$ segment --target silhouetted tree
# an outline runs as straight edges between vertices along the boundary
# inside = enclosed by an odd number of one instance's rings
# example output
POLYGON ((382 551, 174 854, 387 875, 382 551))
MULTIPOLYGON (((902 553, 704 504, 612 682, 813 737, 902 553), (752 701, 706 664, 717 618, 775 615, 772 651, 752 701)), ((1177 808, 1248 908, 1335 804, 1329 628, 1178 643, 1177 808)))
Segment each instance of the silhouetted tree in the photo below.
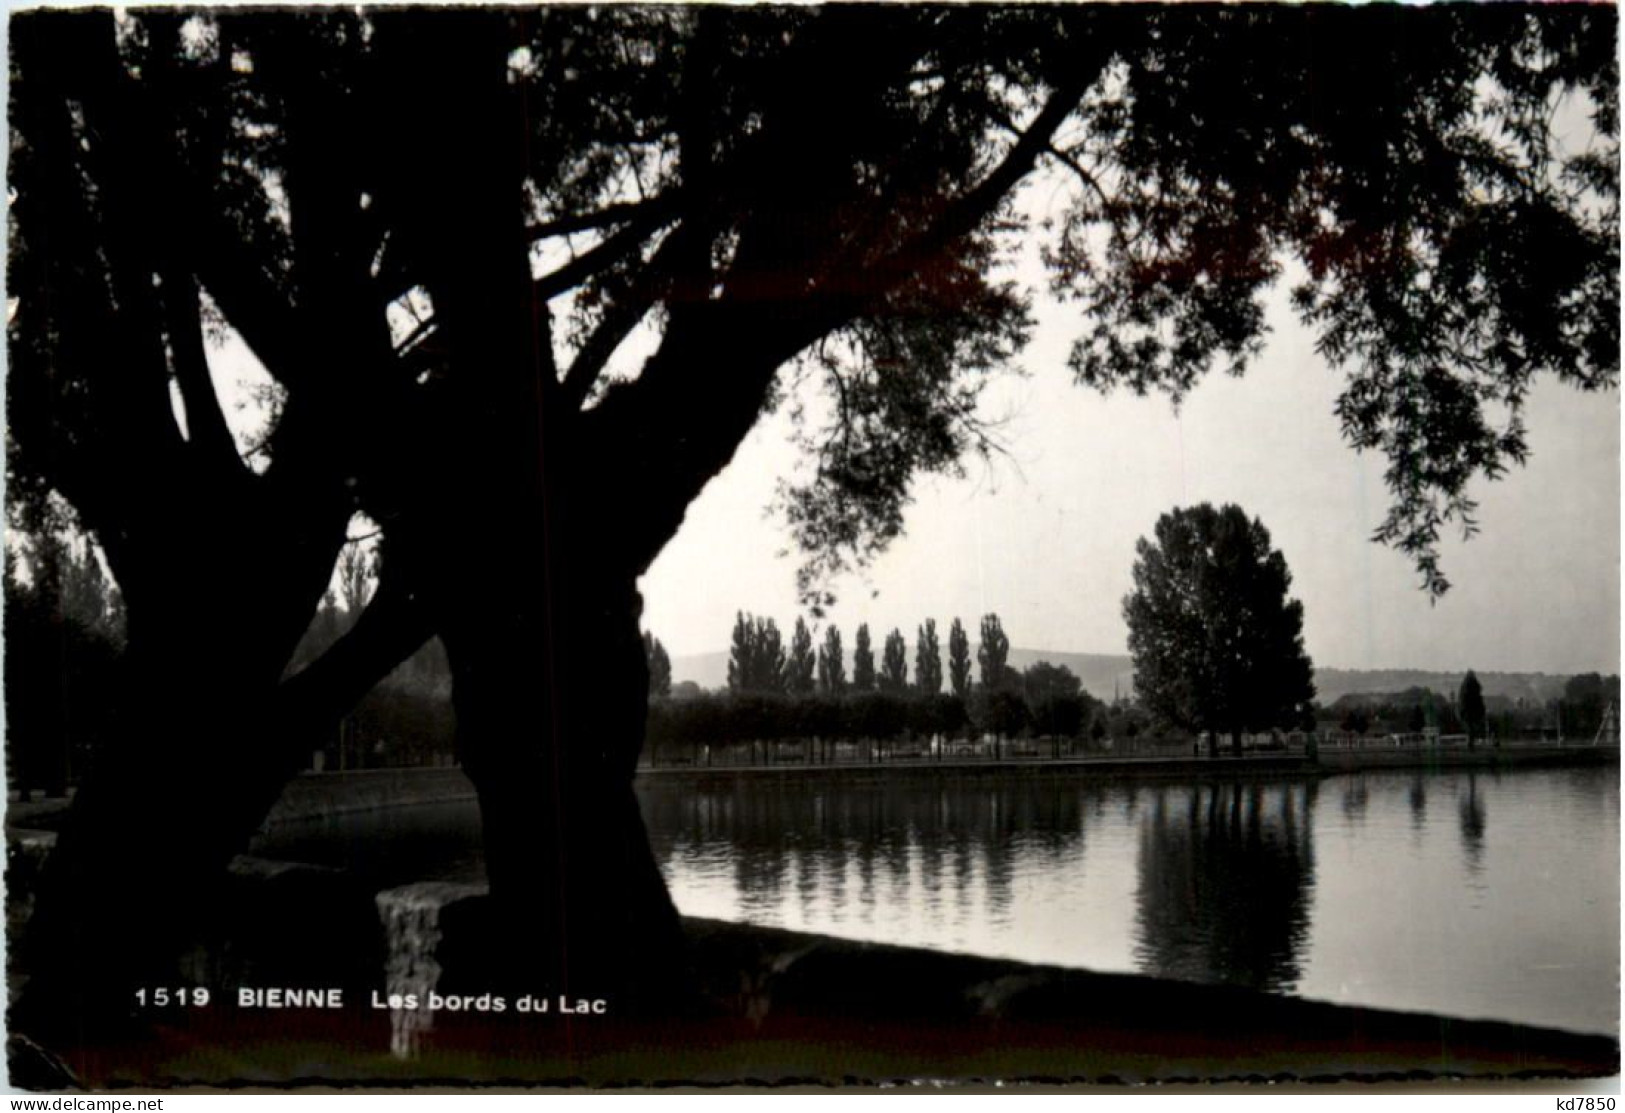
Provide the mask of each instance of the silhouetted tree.
POLYGON ((816 656, 813 647, 811 634, 803 618, 798 616, 792 636, 789 653, 784 664, 784 690, 794 697, 813 693, 815 684, 816 656))
POLYGON ((763 692, 783 692, 786 674, 786 654, 779 629, 772 618, 757 617, 754 622, 753 639, 755 658, 752 690, 763 692))
POLYGON ((1441 528, 1470 519, 1469 481, 1525 457, 1519 405, 1539 375, 1604 388, 1618 377, 1615 11, 1611 8, 963 6, 631 6, 586 8, 30 11, 12 21, 9 414, 13 498, 28 506, 59 493, 100 541, 129 610, 121 735, 79 793, 42 885, 35 937, 73 940, 94 965, 32 966, 31 993, 80 1018, 62 983, 124 1002, 132 968, 176 942, 318 732, 433 634, 446 647, 464 767, 479 788, 497 947, 536 979, 628 986, 664 1001, 680 934, 632 794, 648 693, 636 583, 778 394, 781 367, 799 358, 838 401, 826 431, 804 434, 819 462, 783 493, 809 604, 826 604, 828 575, 869 559, 899 533, 912 482, 989 446, 976 396, 1027 339, 1029 292, 989 272, 1032 234, 1051 283, 1081 317, 1070 368, 1084 384, 1185 393, 1213 365, 1239 372, 1262 341, 1264 293, 1292 256, 1305 263, 1293 305, 1349 380, 1337 408, 1350 443, 1386 454, 1394 500, 1377 536, 1413 557, 1431 592, 1446 587, 1435 556, 1441 528), (379 585, 356 627, 300 672, 287 674, 358 509, 384 528, 379 585), (204 329, 231 329, 280 385, 277 421, 246 461, 224 420, 204 356, 204 329), (1595 118, 1597 141, 1562 144, 1547 107, 1568 95, 1595 118), (1045 222, 1028 221, 1010 199, 1041 165, 1058 175, 1045 222), (139 924, 104 922, 108 905, 157 909, 139 924), (244 724, 232 747, 219 746, 219 723, 244 724))
POLYGON ((757 679, 756 666, 755 628, 751 618, 741 611, 736 613, 736 621, 733 627, 728 668, 728 686, 731 691, 738 692, 752 689, 757 679))
POLYGON ((959 618, 955 617, 952 622, 949 635, 949 671, 950 685, 953 695, 963 701, 969 698, 971 690, 972 667, 967 634, 959 618))
POLYGON ((853 673, 852 686, 855 692, 862 692, 874 691, 876 677, 874 657, 867 624, 861 624, 856 631, 853 659, 853 673))
POLYGON ((649 675, 649 693, 651 697, 665 698, 671 694, 672 674, 670 657, 662 643, 646 630, 643 635, 645 654, 649 675))
POLYGON ((1620 684, 1618 675, 1604 677, 1597 672, 1574 675, 1565 683, 1564 694, 1560 702, 1560 711, 1564 733, 1570 737, 1594 736, 1599 729, 1607 706, 1611 703, 1618 707, 1620 695, 1620 684))
POLYGON ((934 619, 928 618, 918 630, 915 648, 915 687, 923 695, 928 697, 940 694, 942 687, 942 667, 940 647, 934 619))
POLYGON ((1076 696, 1081 690, 1081 680, 1064 665, 1057 665, 1040 660, 1022 672, 1022 690, 1029 702, 1034 703, 1053 696, 1076 696))
POLYGON ((1037 734, 1072 738, 1082 731, 1088 710, 1087 698, 1083 695, 1079 678, 1064 666, 1057 666, 1045 661, 1038 661, 1022 673, 1022 691, 1033 728, 1037 734))
POLYGON ((995 614, 988 614, 981 620, 981 637, 977 652, 981 685, 984 691, 992 692, 1009 685, 1010 671, 1007 664, 1009 641, 1002 628, 1002 624, 995 614))
POLYGON ((977 692, 975 719, 981 730, 1000 738, 1009 738, 1019 734, 1031 723, 1027 706, 1019 691, 1007 686, 977 692))
POLYGON ((877 680, 879 690, 884 693, 901 694, 908 689, 907 658, 907 650, 905 641, 899 630, 894 629, 887 636, 884 644, 881 666, 877 680))
POLYGON ((817 666, 818 670, 818 688, 821 694, 839 696, 846 689, 846 680, 842 640, 838 627, 832 624, 826 630, 823 642, 819 649, 817 666))
POLYGON ((352 622, 360 615, 375 586, 377 571, 375 554, 369 553, 356 544, 349 544, 342 550, 338 564, 339 598, 345 613, 352 622))
POLYGON ((1287 725, 1314 695, 1312 666, 1302 647, 1302 605, 1286 596, 1291 580, 1283 555, 1272 549, 1266 528, 1232 504, 1217 510, 1206 504, 1161 515, 1152 540, 1141 539, 1137 545, 1133 593, 1123 600, 1135 670, 1135 689, 1144 704, 1166 722, 1194 731, 1229 734, 1239 754, 1241 732, 1287 725))
POLYGON ((1484 738, 1486 733, 1486 708, 1481 684, 1473 671, 1469 670, 1461 683, 1458 700, 1460 715, 1469 737, 1470 742, 1484 738))
POLYGON ((1426 712, 1420 703, 1412 706, 1407 717, 1407 731, 1413 734, 1422 733, 1428 725, 1426 712))
POLYGON ((773 619, 753 616, 740 612, 736 617, 730 652, 729 671, 729 689, 735 692, 780 692, 784 690, 786 658, 781 635, 773 619))

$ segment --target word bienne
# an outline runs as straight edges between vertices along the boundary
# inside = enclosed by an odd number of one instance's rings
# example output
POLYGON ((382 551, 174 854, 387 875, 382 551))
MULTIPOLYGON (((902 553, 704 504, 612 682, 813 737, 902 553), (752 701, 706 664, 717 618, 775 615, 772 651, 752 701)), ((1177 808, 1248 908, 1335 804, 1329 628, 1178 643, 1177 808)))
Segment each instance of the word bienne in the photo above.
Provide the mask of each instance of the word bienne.
MULTIPOLYGON (((369 1008, 381 1010, 503 1013, 510 1010, 521 1013, 569 1015, 605 1015, 609 1012, 607 999, 524 994, 510 1001, 506 996, 488 993, 483 994, 443 995, 436 993, 382 993, 373 989, 369 1002, 369 1008)), ((235 1001, 240 1008, 287 1009, 340 1009, 346 1006, 342 988, 272 988, 238 987, 235 1001)))

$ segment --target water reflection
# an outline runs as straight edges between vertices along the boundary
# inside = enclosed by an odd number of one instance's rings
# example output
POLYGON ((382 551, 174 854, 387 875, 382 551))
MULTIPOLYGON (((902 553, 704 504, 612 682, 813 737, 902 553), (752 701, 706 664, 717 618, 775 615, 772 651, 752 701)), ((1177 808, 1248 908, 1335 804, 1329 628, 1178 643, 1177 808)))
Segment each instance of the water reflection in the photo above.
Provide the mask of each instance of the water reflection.
MULTIPOLYGON (((1115 852, 1136 875, 1131 967, 1161 976, 1289 991, 1299 980, 1314 881, 1311 826, 1317 782, 1114 786, 1059 780, 877 786, 738 786, 720 791, 647 793, 644 805, 662 868, 696 899, 732 901, 743 918, 828 931, 878 923, 883 937, 898 935, 985 953, 1010 953, 1010 932, 1025 927, 1015 905, 1070 907, 1093 889, 1086 865, 1090 827, 1127 825, 1138 837, 1115 852)), ((1055 922, 1051 961, 1098 962, 1091 954, 1066 954, 1091 928, 1082 922, 1055 922)))
POLYGON ((808 780, 701 790, 672 781, 647 787, 642 795, 658 859, 684 912, 926 947, 1250 987, 1341 1001, 1606 1031, 1616 1030, 1618 957, 1618 781, 1613 767, 1514 773, 1397 770, 1314 780, 1103 783, 1074 778, 919 780, 863 785, 808 780))
POLYGON ((1411 817, 1412 833, 1418 833, 1425 827, 1427 811, 1427 798, 1426 779, 1423 774, 1418 773, 1412 777, 1408 795, 1411 817))
POLYGON ((1370 802, 1370 793, 1366 773, 1352 773, 1340 778, 1342 793, 1342 807, 1344 814, 1352 824, 1358 824, 1364 821, 1370 802))
POLYGON ((1314 874, 1311 825, 1317 786, 1309 785, 1218 784, 1160 789, 1140 829, 1137 963, 1145 973, 1186 980, 1226 983, 1273 991, 1289 991, 1296 985, 1309 926, 1310 895, 1314 874))
POLYGON ((1459 801, 1459 815, 1461 839, 1468 871, 1476 876, 1482 871, 1486 821, 1485 806, 1478 792, 1478 774, 1468 773, 1466 779, 1466 788, 1459 801))
POLYGON ((949 916, 968 946, 977 943, 969 924, 1007 922, 1018 882, 1032 868, 1063 873, 1080 868, 1088 808, 1099 814, 1105 805, 1104 790, 1057 783, 1014 786, 990 782, 952 785, 740 787, 704 792, 647 792, 643 804, 657 854, 668 874, 684 872, 717 884, 725 871, 743 914, 767 922, 868 922, 904 907, 949 916))
MULTIPOLYGON (((809 779, 705 789, 676 778, 653 778, 640 790, 653 849, 684 913, 1044 963, 1229 982, 1332 1000, 1610 1032, 1618 1029, 1619 909, 1619 770, 1602 767, 1508 772, 1394 770, 1315 781, 1106 783, 1071 777, 902 780, 864 786, 809 779)), ((478 811, 469 803, 358 813, 276 828, 256 842, 256 854, 347 867, 384 889, 418 880, 480 879, 478 811)))

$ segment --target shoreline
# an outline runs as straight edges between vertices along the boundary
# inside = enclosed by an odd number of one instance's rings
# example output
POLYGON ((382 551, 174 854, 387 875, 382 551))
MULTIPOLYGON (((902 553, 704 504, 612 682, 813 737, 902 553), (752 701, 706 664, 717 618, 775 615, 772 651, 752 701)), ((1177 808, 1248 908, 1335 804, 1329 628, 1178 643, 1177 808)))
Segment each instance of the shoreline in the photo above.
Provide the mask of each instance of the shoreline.
MULTIPOLYGON (((1297 755, 1271 754, 1236 757, 1130 757, 945 761, 897 760, 877 763, 825 765, 665 766, 639 768, 635 785, 638 790, 675 786, 701 788, 738 785, 759 786, 807 782, 879 784, 894 780, 1071 777, 1103 781, 1275 777, 1326 777, 1367 771, 1469 769, 1491 771, 1618 764, 1618 747, 1560 747, 1538 746, 1425 751, 1371 749, 1322 751, 1316 763, 1297 755)), ((303 774, 291 782, 267 821, 271 824, 394 807, 474 801, 474 788, 458 767, 303 774)))
MULTIPOLYGON (((141 1045, 74 1049, 76 1075, 96 1085, 398 1085, 426 1077, 488 1084, 553 1085, 572 1079, 595 1085, 882 1084, 928 1078, 966 1085, 995 1079, 1097 1086, 1226 1081, 1402 1082, 1604 1077, 1619 1074, 1619 1035, 1303 998, 1243 988, 908 947, 742 923, 684 917, 690 955, 711 1006, 700 1021, 620 1014, 602 1022, 436 1015, 414 1056, 392 1055, 390 1012, 217 1010, 206 1027, 163 1021, 141 1045), (291 1058, 322 1063, 316 1075, 293 1078, 276 1074, 291 1058)), ((233 864, 231 891, 183 979, 192 984, 343 987, 347 1003, 396 986, 399 964, 462 988, 483 969, 488 905, 483 886, 422 883, 383 889, 343 870, 246 857, 233 864)), ((428 805, 458 799, 461 771, 444 769, 318 775, 295 791, 294 806, 342 796, 347 784, 372 806, 410 806, 400 795, 420 792, 428 805)), ((1361 768, 1281 766, 1281 758, 1119 761, 1114 776, 1191 776, 1193 763, 1210 777, 1292 778, 1419 767, 1414 754, 1365 752, 1361 768)), ((1477 768, 1602 764, 1617 759, 1617 751, 1547 750, 1496 763, 1494 752, 1448 754, 1477 768)), ((12 831, 12 899, 26 898, 26 878, 54 841, 48 833, 12 831)), ((774 786, 792 769, 759 770, 735 783, 774 786)), ((1029 762, 1016 768, 1089 777, 1101 774, 1029 762)), ((913 771, 959 778, 966 770, 932 765, 913 771)), ((980 765, 970 775, 1008 777, 1011 767, 980 765)), ((660 782, 682 790, 691 783, 680 778, 660 782)))
MULTIPOLYGON (((639 767, 635 789, 669 785, 704 788, 726 785, 791 783, 809 780, 871 784, 893 780, 1073 777, 1104 780, 1215 779, 1266 777, 1324 777, 1363 772, 1411 769, 1422 771, 1477 769, 1494 772, 1518 769, 1578 767, 1619 763, 1619 747, 1584 745, 1565 747, 1536 745, 1425 750, 1368 748, 1322 750, 1315 762, 1299 754, 1261 754, 1238 757, 1148 756, 937 761, 908 758, 866 763, 639 767)), ((405 767, 341 772, 304 772, 292 778, 266 820, 266 826, 393 808, 475 801, 474 787, 459 767, 405 767)), ((55 829, 71 798, 8 801, 5 826, 16 831, 55 829)))
POLYGON ((822 779, 875 783, 894 778, 951 778, 1072 776, 1109 781, 1176 778, 1215 779, 1286 776, 1323 777, 1362 772, 1394 770, 1484 769, 1495 772, 1512 769, 1606 765, 1620 761, 1618 747, 1528 747, 1428 750, 1373 748, 1324 751, 1313 761, 1300 754, 1258 754, 1239 757, 1151 756, 938 761, 910 759, 828 765, 682 766, 643 767, 639 769, 640 786, 666 780, 705 787, 711 782, 763 783, 781 780, 822 779))

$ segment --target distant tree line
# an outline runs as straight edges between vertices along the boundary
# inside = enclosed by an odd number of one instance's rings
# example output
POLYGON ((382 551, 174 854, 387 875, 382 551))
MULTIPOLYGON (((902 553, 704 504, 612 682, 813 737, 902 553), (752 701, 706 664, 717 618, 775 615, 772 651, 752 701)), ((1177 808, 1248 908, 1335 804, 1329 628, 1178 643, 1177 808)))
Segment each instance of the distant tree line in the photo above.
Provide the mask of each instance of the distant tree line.
POLYGON ((1569 677, 1560 699, 1541 701, 1485 695, 1475 672, 1469 670, 1456 693, 1439 693, 1427 687, 1413 686, 1398 692, 1344 695, 1322 713, 1322 725, 1331 720, 1340 730, 1357 735, 1399 733, 1467 734, 1472 741, 1562 735, 1573 740, 1595 737, 1610 706, 1619 709, 1620 677, 1592 672, 1569 677))
MULTIPOLYGON (((982 617, 981 640, 973 660, 967 630, 957 617, 949 625, 946 670, 937 624, 932 618, 918 625, 912 651, 899 628, 886 633, 877 664, 869 625, 860 624, 854 634, 850 680, 841 630, 831 623, 817 640, 804 619, 797 618, 787 645, 775 619, 739 612, 732 629, 727 691, 652 702, 647 733, 653 746, 681 747, 803 740, 841 742, 960 738, 990 735, 1002 739, 1028 737, 1105 741, 1132 739, 1153 733, 1149 716, 1125 703, 1110 707, 1082 690, 1079 678, 1063 666, 1040 661, 1021 671, 1008 665, 1009 641, 996 614, 982 617)), ((665 654, 657 638, 645 636, 653 696, 668 694, 655 686, 655 654, 665 654)))
MULTIPOLYGON (((798 617, 787 650, 776 619, 739 612, 733 627, 728 668, 728 690, 732 693, 777 693, 795 696, 877 692, 899 695, 935 696, 943 692, 945 676, 936 620, 927 618, 916 630, 911 680, 908 642, 896 627, 886 634, 878 667, 868 623, 860 624, 855 632, 851 679, 847 679, 842 634, 833 623, 825 628, 821 644, 814 650, 813 635, 803 618, 798 617)), ((979 650, 980 690, 990 692, 1021 687, 1021 675, 1008 666, 1009 641, 996 614, 983 617, 979 650)), ((949 694, 962 700, 970 698, 974 686, 968 636, 959 618, 953 620, 949 630, 947 683, 949 694)), ((646 636, 646 647, 654 673, 653 653, 659 642, 646 636)))
MULTIPOLYGON (((732 631, 727 692, 674 698, 671 655, 652 632, 643 635, 650 691, 649 740, 656 746, 694 746, 816 739, 832 742, 978 737, 1075 739, 1103 746, 1146 740, 1189 742, 1191 731, 1128 699, 1106 704, 1085 692, 1070 669, 1042 661, 1019 671, 1008 664, 1010 642, 996 613, 983 616, 974 653, 966 627, 957 616, 949 623, 945 651, 934 618, 918 625, 912 649, 899 628, 886 632, 877 658, 868 623, 855 629, 849 672, 843 632, 831 623, 818 634, 798 617, 787 645, 774 619, 739 613, 732 631)), ((35 791, 59 796, 82 777, 117 713, 116 663, 125 645, 125 604, 86 537, 62 523, 48 531, 13 530, 4 566, 6 740, 9 788, 26 798, 35 791)), ((1433 731, 1493 739, 1555 734, 1584 739, 1595 735, 1610 705, 1619 706, 1620 677, 1589 673, 1569 678, 1561 699, 1539 703, 1486 695, 1471 671, 1455 694, 1418 687, 1388 694, 1348 696, 1304 716, 1353 734, 1433 731)), ((439 640, 432 640, 384 679, 332 731, 311 741, 312 766, 330 770, 445 764, 456 760, 449 668, 439 640)), ((375 588, 376 562, 361 546, 351 545, 340 558, 334 587, 324 597, 290 667, 314 660, 352 626, 375 588)))

